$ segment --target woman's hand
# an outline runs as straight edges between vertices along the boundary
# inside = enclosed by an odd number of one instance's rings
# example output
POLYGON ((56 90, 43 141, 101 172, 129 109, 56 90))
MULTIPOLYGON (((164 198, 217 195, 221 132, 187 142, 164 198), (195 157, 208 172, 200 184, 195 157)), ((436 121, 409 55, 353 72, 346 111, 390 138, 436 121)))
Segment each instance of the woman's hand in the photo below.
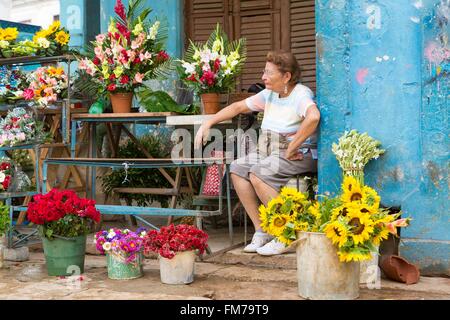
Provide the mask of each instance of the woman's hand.
POLYGON ((298 160, 303 160, 303 154, 299 152, 298 148, 293 148, 290 146, 289 146, 286 151, 285 156, 286 159, 291 161, 298 160))
POLYGON ((194 142, 194 148, 196 149, 200 149, 207 141, 209 135, 210 125, 206 123, 205 123, 201 125, 196 135, 194 142))

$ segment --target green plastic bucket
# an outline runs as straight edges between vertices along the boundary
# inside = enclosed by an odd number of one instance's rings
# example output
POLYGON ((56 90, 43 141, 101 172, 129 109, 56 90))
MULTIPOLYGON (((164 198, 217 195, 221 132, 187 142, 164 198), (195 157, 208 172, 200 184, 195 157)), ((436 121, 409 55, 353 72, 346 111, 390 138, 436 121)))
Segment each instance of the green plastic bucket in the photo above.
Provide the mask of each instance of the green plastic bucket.
POLYGON ((77 237, 71 238, 57 238, 50 240, 44 237, 42 239, 48 274, 50 276, 68 276, 80 274, 84 272, 84 266, 87 235, 77 237))
POLYGON ((122 256, 112 253, 107 253, 107 260, 108 278, 115 280, 127 280, 139 278, 143 276, 143 261, 144 259, 142 251, 136 255, 136 259, 130 263, 126 263, 124 258, 122 256))

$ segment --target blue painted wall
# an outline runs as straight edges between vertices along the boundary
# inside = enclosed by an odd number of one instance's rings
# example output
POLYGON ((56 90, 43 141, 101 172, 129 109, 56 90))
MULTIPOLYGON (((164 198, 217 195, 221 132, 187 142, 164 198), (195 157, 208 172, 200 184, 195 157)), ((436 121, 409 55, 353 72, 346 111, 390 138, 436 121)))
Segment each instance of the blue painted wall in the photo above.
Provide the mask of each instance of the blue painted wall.
POLYGON ((424 273, 450 274, 449 260, 450 246, 450 219, 448 170, 449 166, 449 140, 448 121, 450 85, 449 75, 450 49, 448 41, 450 4, 449 0, 400 0, 396 1, 380 0, 347 1, 341 0, 316 0, 318 68, 318 100, 322 115, 320 142, 319 176, 320 192, 336 193, 341 182, 341 171, 330 147, 346 130, 355 129, 369 134, 382 142, 386 152, 379 160, 371 162, 366 168, 366 183, 378 189, 384 205, 401 207, 405 216, 410 216, 414 219, 411 226, 402 230, 401 255, 418 265, 424 273))

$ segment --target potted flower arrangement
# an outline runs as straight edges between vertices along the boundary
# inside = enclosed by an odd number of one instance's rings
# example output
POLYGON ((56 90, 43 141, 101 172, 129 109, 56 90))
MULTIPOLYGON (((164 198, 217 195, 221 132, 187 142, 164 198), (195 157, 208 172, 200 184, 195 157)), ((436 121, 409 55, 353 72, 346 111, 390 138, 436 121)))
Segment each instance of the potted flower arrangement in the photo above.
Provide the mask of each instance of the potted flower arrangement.
POLYGON ((0 58, 9 58, 13 56, 13 53, 11 48, 16 42, 17 38, 19 34, 17 28, 0 28, 0 58))
POLYGON ((66 96, 68 85, 68 78, 63 69, 52 66, 48 66, 46 67, 42 67, 28 74, 27 79, 29 87, 23 91, 23 96, 25 100, 36 102, 38 107, 43 108, 47 107, 51 104, 56 102, 66 96))
POLYGON ((43 124, 35 120, 32 115, 23 108, 19 107, 8 111, 6 117, 0 120, 0 147, 10 147, 30 143, 36 141, 45 140, 48 134, 43 131, 43 124))
POLYGON ((42 238, 48 273, 51 276, 63 276, 71 274, 69 267, 78 266, 80 273, 84 272, 84 265, 86 238, 92 227, 93 223, 98 223, 100 220, 100 213, 96 209, 94 200, 83 199, 78 197, 74 191, 53 189, 48 193, 44 195, 43 194, 35 195, 32 202, 28 205, 27 216, 30 222, 39 226, 40 234, 42 238))
POLYGON ((3 266, 4 256, 4 248, 6 245, 7 240, 6 236, 9 230, 11 224, 10 217, 10 210, 9 206, 2 202, 1 204, 0 202, 0 270, 3 266))
POLYGON ((29 84, 25 73, 18 69, 5 69, 5 72, 0 79, 0 83, 4 90, 0 90, 0 103, 14 104, 19 101, 24 99, 23 94, 24 90, 28 88, 29 84))
POLYGON ((94 240, 97 250, 102 254, 107 254, 107 259, 108 277, 111 279, 125 280, 138 278, 143 276, 143 260, 144 238, 147 234, 146 228, 140 228, 135 232, 125 229, 111 228, 113 229, 99 231, 95 235, 94 240))
POLYGON ((0 158, 0 193, 2 192, 6 192, 8 189, 11 182, 11 164, 9 160, 9 159, 2 158, 1 160, 0 158))
POLYGON ((61 27, 60 21, 55 21, 46 29, 41 30, 36 32, 33 37, 33 41, 37 49, 37 55, 42 56, 56 56, 64 54, 69 51, 69 47, 70 35, 68 31, 63 27, 61 27))
POLYGON ((95 56, 91 59, 87 58, 80 61, 79 69, 84 70, 96 81, 100 88, 101 94, 109 94, 114 112, 130 112, 134 92, 138 87, 142 86, 144 81, 163 75, 165 70, 170 65, 170 56, 164 51, 165 33, 160 30, 160 21, 155 21, 151 26, 146 20, 151 11, 150 9, 145 9, 140 12, 136 12, 143 4, 143 0, 130 0, 127 11, 121 1, 117 0, 115 8, 116 17, 112 19, 107 33, 98 35, 93 43, 95 56))
POLYGON ((363 186, 353 177, 347 176, 342 185, 342 194, 334 198, 321 197, 321 201, 310 202, 305 195, 292 188, 284 188, 278 197, 271 200, 268 205, 259 207, 263 230, 272 235, 287 245, 297 245, 299 292, 301 296, 308 298, 336 299, 357 298, 359 290, 359 262, 372 259, 372 252, 377 252, 377 246, 391 233, 396 234, 396 228, 407 226, 410 219, 397 219, 399 215, 389 215, 389 211, 379 207, 380 198, 375 190, 367 186, 363 186), (319 270, 324 270, 323 279, 318 280, 321 275, 319 270), (331 276, 327 270, 335 270, 331 276), (315 279, 315 285, 308 279, 315 279), (314 277, 310 272, 316 273, 314 277))
POLYGON ((246 58, 246 39, 240 39, 236 41, 229 42, 227 37, 218 23, 215 31, 211 34, 206 44, 195 44, 191 41, 184 60, 178 60, 179 64, 177 68, 181 79, 186 86, 193 89, 196 93, 200 95, 204 106, 204 113, 209 114, 217 113, 219 110, 219 93, 225 93, 230 91, 234 86, 237 78, 241 72, 246 58))
POLYGON ((144 241, 145 253, 154 252, 159 254, 161 282, 168 284, 188 284, 194 281, 195 265, 195 260, 196 254, 203 254, 207 247, 208 236, 204 231, 200 230, 193 226, 184 224, 176 225, 172 224, 166 227, 162 227, 159 231, 155 230, 149 231, 144 241))

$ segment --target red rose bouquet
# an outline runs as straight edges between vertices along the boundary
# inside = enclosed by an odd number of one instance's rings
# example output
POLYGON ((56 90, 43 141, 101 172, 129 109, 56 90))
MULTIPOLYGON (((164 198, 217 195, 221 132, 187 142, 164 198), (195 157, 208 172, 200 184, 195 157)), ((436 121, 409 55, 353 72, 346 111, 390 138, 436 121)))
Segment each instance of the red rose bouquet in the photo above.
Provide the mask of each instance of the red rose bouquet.
POLYGON ((162 227, 159 231, 153 230, 149 231, 144 241, 145 251, 146 255, 150 252, 156 252, 163 257, 169 259, 173 258, 176 253, 185 251, 198 250, 198 254, 203 254, 207 246, 208 235, 204 231, 200 230, 193 226, 183 224, 175 226, 172 224, 166 227, 162 227))
POLYGON ((53 189, 48 194, 44 194, 35 195, 32 202, 28 205, 27 216, 29 221, 33 223, 41 226, 41 232, 44 237, 51 239, 55 236, 65 237, 69 238, 76 237, 89 233, 93 222, 97 224, 100 220, 100 212, 95 207, 95 201, 86 199, 79 198, 75 192, 71 190, 61 190, 53 189))

